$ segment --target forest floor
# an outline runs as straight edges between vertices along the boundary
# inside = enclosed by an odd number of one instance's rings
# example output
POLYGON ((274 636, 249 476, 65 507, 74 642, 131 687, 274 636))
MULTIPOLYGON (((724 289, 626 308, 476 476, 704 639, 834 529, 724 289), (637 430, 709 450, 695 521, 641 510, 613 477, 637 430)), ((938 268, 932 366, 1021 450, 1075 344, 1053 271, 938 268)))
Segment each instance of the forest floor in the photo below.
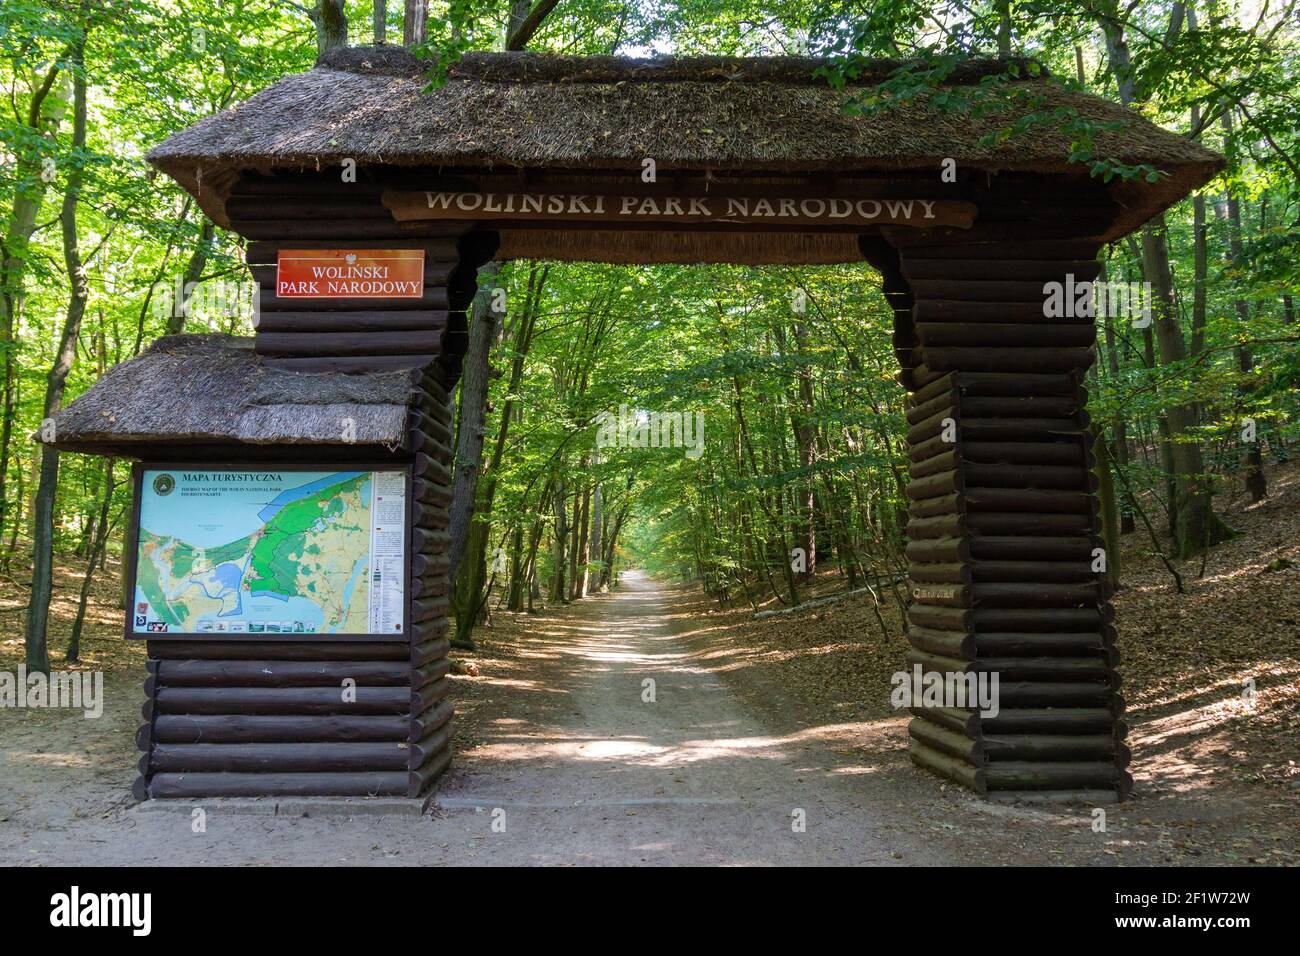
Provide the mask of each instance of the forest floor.
MULTIPOLYGON (((106 672, 106 710, 97 721, 61 710, 0 710, 0 864, 502 864, 725 863, 746 864, 1296 864, 1300 854, 1300 466, 1270 471, 1272 497, 1256 507, 1227 501, 1224 515, 1242 534, 1210 554, 1202 578, 1198 561, 1181 565, 1188 593, 1179 596, 1143 535, 1125 538, 1122 591, 1116 601, 1136 785, 1130 802, 1106 808, 1106 832, 1094 832, 1092 809, 987 803, 910 765, 904 719, 889 707, 889 677, 901 667, 906 647, 897 610, 885 610, 885 631, 863 600, 754 621, 750 607, 720 609, 697 590, 627 575, 620 590, 531 616, 496 613, 495 626, 478 632, 477 676, 456 676, 458 758, 439 786, 431 816, 276 816, 209 811, 207 832, 193 833, 189 805, 160 813, 136 807, 131 799, 144 647, 121 640, 117 577, 112 566, 93 591, 81 668, 106 672), (1240 694, 1247 678, 1257 682, 1253 703, 1240 694), (654 701, 644 700, 646 678, 654 680, 654 701)), ((22 568, 0 587, 0 669, 13 671, 21 660, 22 568)), ((79 561, 61 562, 50 640, 57 669, 76 606, 79 561)), ((810 597, 844 587, 827 573, 810 597)))

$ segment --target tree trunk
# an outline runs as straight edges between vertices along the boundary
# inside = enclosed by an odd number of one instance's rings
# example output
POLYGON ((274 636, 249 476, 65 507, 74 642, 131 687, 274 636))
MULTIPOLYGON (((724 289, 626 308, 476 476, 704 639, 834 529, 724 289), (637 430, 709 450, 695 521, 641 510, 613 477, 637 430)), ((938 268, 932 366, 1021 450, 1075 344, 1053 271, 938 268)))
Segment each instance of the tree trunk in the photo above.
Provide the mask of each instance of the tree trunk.
POLYGON ((384 45, 386 41, 387 23, 387 0, 374 0, 372 19, 373 35, 373 41, 376 46, 384 45))
POLYGON ((23 130, 23 140, 41 144, 40 148, 20 149, 10 175, 15 186, 13 203, 0 250, 0 359, 3 363, 3 414, 0 426, 0 527, 6 518, 7 476, 10 464, 11 442, 17 404, 18 370, 18 349, 17 332, 24 299, 24 283, 29 257, 28 247, 47 189, 44 162, 53 160, 44 150, 53 141, 72 96, 72 84, 56 65, 50 68, 32 96, 23 130))
POLYGON ((204 215, 200 224, 199 238, 183 273, 180 293, 167 320, 165 334, 170 335, 180 334, 184 331, 188 315, 188 303, 193 293, 194 286, 198 283, 202 276, 212 249, 215 232, 215 224, 204 215))
POLYGON ((427 0, 405 0, 404 7, 403 36, 403 46, 409 50, 424 43, 426 39, 427 0))
POLYGON ((94 538, 91 545, 80 591, 78 607, 71 634, 65 660, 70 663, 79 661, 81 639, 91 586, 97 564, 106 547, 109 534, 109 515, 116 484, 113 480, 115 458, 110 457, 105 460, 105 487, 96 521, 94 538))
POLYGON ((309 15, 315 26, 318 52, 318 57, 331 49, 348 46, 347 32, 348 24, 345 8, 345 0, 316 0, 316 4, 309 15))
MULTIPOLYGON (((1252 502, 1259 502, 1268 495, 1267 480, 1263 469, 1260 428, 1256 427, 1254 436, 1246 445, 1243 454, 1244 486, 1252 502)), ((1243 256, 1242 221, 1239 201, 1229 186, 1225 197, 1227 205, 1230 261, 1239 271, 1233 282, 1241 281, 1240 271, 1243 256)), ((1237 392, 1244 402, 1255 388, 1249 377, 1254 367, 1253 354, 1248 346, 1239 343, 1234 349, 1242 379, 1237 392)), ((1248 302, 1237 296, 1234 303, 1238 321, 1243 332, 1249 328, 1250 312, 1248 302)), ((1231 140, 1234 131, 1231 107, 1225 107, 1221 120, 1225 141, 1231 140)))
MULTIPOLYGON (((1185 558, 1198 554, 1207 547, 1227 539, 1233 533, 1212 510, 1211 489, 1204 468, 1200 443, 1188 438, 1196 424, 1194 410, 1190 405, 1176 404, 1167 409, 1174 480, 1175 552, 1178 557, 1185 558)), ((1145 274, 1153 289, 1154 326, 1162 362, 1169 366, 1185 360, 1185 347, 1176 309, 1165 222, 1162 214, 1142 228, 1142 243, 1145 274)))
MULTIPOLYGON (((25 633, 27 667, 34 671, 49 672, 47 632, 53 573, 53 520, 58 476, 59 452, 42 445, 37 453, 40 457, 40 477, 34 505, 33 558, 32 580, 25 633)), ((43 416, 47 423, 59 411, 68 376, 75 360, 80 329, 89 295, 89 285, 78 245, 77 212, 84 171, 78 164, 69 173, 60 217, 65 264, 69 283, 69 300, 58 352, 47 377, 43 416)), ((84 28, 71 45, 69 60, 73 73, 73 131, 71 144, 74 155, 84 150, 86 139, 87 111, 87 84, 84 66, 85 34, 84 28)))
MULTIPOLYGON (((450 578, 455 579, 468 539, 475 508, 479 477, 482 470, 486 418, 490 379, 489 362, 492 348, 498 339, 502 318, 490 306, 500 264, 492 261, 479 269, 479 291, 472 306, 467 349, 459 391, 459 412, 456 438, 454 472, 448 530, 450 541, 448 550, 450 578)), ((503 418, 502 431, 509 426, 503 418)))

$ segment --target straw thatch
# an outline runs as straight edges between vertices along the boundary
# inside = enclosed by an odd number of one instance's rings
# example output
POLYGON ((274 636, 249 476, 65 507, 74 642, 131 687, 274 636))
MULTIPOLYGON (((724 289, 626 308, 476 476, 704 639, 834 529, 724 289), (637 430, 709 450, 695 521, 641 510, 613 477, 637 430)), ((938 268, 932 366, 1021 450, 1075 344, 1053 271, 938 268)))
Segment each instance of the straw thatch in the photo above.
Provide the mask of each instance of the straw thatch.
POLYGON ((132 447, 165 443, 360 445, 396 447, 404 442, 408 405, 415 379, 409 370, 353 374, 326 372, 308 374, 265 366, 253 351, 251 339, 216 335, 178 335, 159 338, 144 354, 110 369, 103 378, 55 417, 55 449, 132 455, 132 447))
MULTIPOLYGON (((1157 184, 1138 184, 1125 199, 1156 211, 1208 179, 1221 165, 1220 157, 1102 98, 1071 92, 1041 78, 1012 82, 1008 107, 977 116, 916 101, 870 118, 848 114, 842 109, 850 91, 837 91, 813 75, 822 61, 804 58, 579 58, 526 53, 471 54, 454 67, 446 84, 430 90, 420 63, 398 48, 333 50, 311 72, 287 77, 246 101, 174 135, 150 153, 148 159, 198 196, 209 214, 224 222, 224 197, 239 170, 313 170, 350 158, 362 163, 409 167, 508 167, 570 170, 639 169, 643 157, 653 157, 660 169, 774 173, 861 172, 936 168, 944 158, 987 171, 1082 172, 1082 166, 1068 163, 1070 137, 1058 128, 1040 128, 1000 143, 981 143, 985 134, 1007 127, 1021 114, 1067 108, 1086 118, 1123 125, 1096 137, 1097 152, 1126 162, 1151 164, 1171 175, 1157 184)), ((963 89, 1005 68, 1003 61, 970 60, 949 77, 950 88, 963 89)), ((878 83, 899 61, 870 63, 856 83, 878 83)))

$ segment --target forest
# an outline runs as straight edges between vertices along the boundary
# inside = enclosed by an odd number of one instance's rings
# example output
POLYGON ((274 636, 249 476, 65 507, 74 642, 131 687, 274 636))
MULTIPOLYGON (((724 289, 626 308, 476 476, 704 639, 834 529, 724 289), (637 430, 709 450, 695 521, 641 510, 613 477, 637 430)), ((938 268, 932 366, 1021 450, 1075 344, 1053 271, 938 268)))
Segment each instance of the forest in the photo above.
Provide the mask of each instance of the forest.
MULTIPOLYGON (((0 14, 0 70, 6 95, 0 127, 0 339, 3 343, 3 424, 0 430, 0 572, 30 668, 77 660, 94 589, 116 582, 130 507, 130 462, 45 451, 32 437, 109 368, 172 333, 252 334, 242 239, 215 226, 178 186, 146 164, 144 152, 174 132, 312 64, 320 52, 342 44, 402 43, 428 61, 431 83, 466 50, 528 50, 569 54, 798 54, 832 58, 825 82, 842 83, 866 57, 917 61, 845 108, 869 113, 916 94, 961 55, 1025 56, 1063 83, 1115 101, 1227 157, 1222 176, 1104 252, 1103 276, 1145 290, 1145 319, 1099 314, 1098 354, 1088 380, 1111 577, 1121 581, 1119 537, 1136 535, 1159 557, 1179 591, 1208 549, 1235 534, 1219 505, 1227 497, 1267 500, 1271 475, 1300 440, 1300 324, 1300 22, 1296 0, 903 0, 834 4, 789 0, 427 2, 414 0, 8 0, 0 14), (51 602, 71 607, 52 627, 51 602)), ((529 614, 612 588, 627 567, 699 586, 717 606, 792 607, 826 574, 867 595, 879 626, 905 603, 906 421, 891 339, 893 315, 869 266, 630 266, 518 260, 481 268, 454 438, 457 500, 451 518, 455 646, 473 648, 476 628, 501 610, 529 614)), ((1076 125, 1076 156, 1099 178, 1161 175, 1092 155, 1087 126, 1057 115, 1040 121, 1076 125)))

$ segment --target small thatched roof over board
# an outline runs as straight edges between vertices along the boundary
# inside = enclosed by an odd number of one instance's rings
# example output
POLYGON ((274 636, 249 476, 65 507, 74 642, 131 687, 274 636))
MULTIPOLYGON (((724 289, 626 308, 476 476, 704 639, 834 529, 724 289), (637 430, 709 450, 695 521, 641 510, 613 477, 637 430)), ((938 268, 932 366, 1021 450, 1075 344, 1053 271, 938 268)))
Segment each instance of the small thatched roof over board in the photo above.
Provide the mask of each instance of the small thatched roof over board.
MULTIPOLYGON (((530 53, 470 53, 453 68, 445 85, 430 90, 423 64, 398 47, 331 50, 311 72, 287 77, 247 100, 176 134, 150 152, 149 160, 189 189, 216 221, 226 224, 224 201, 240 171, 316 170, 349 159, 398 167, 558 170, 640 170, 642 158, 653 157, 662 170, 741 172, 756 174, 876 173, 900 170, 937 170, 943 158, 954 158, 962 169, 1087 175, 1082 164, 1068 162, 1072 137, 1051 124, 991 145, 983 138, 1027 115, 1068 109, 1085 118, 1119 125, 1096 136, 1096 152, 1131 164, 1148 163, 1168 174, 1158 182, 1116 186, 1116 194, 1134 215, 1124 217, 1128 229, 1207 181, 1222 165, 1221 157, 1109 100, 1069 91, 1042 76, 1027 77, 1007 84, 1008 106, 977 116, 916 101, 870 117, 850 115, 842 108, 852 90, 880 82, 903 62, 885 59, 869 64, 846 93, 814 75, 827 61, 809 58, 684 57, 647 60, 617 57, 561 57, 530 53)), ((963 63, 947 78, 948 87, 974 90, 983 78, 1005 73, 1008 61, 973 59, 963 63)))
POLYGON ((302 372, 267 366, 253 350, 252 339, 219 335, 180 335, 158 338, 146 352, 109 370, 104 377, 56 416, 53 448, 134 457, 142 447, 204 445, 340 445, 397 448, 405 443, 408 413, 420 372, 407 370, 347 374, 340 372, 302 372))

